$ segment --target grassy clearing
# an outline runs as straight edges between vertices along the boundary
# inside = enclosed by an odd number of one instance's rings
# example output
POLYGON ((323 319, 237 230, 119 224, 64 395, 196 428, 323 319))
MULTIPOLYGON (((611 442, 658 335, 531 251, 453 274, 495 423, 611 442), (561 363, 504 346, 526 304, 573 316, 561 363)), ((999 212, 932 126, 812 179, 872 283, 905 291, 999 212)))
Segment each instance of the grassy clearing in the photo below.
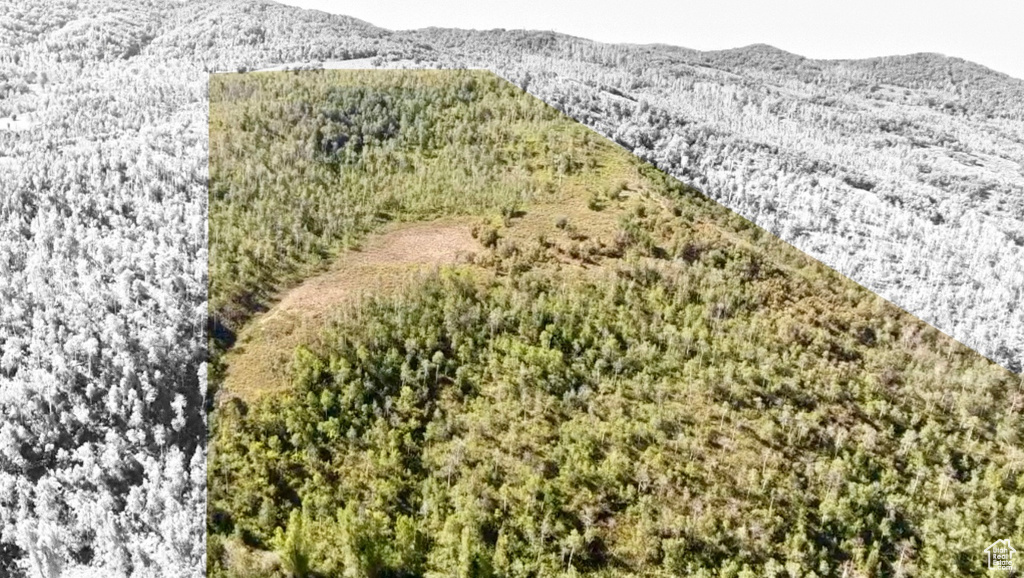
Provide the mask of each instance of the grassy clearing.
POLYGON ((257 316, 240 331, 236 344, 222 357, 225 368, 222 396, 236 396, 250 402, 262 394, 278 392, 288 386, 290 365, 295 347, 314 341, 340 315, 345 315, 344 307, 370 294, 381 295, 397 293, 414 285, 435 267, 463 260, 481 247, 470 235, 470 227, 464 218, 384 227, 381 233, 371 236, 357 249, 351 249, 334 260, 326 271, 315 275, 280 295, 275 304, 266 312, 257 316))

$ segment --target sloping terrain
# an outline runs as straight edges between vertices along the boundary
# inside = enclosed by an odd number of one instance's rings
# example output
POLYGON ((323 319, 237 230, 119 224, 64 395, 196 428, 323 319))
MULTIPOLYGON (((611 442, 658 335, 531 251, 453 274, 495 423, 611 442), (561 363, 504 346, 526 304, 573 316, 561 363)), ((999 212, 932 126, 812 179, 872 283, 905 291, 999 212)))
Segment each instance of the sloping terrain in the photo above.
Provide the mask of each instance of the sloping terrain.
MULTIPOLYGON (((204 572, 206 331, 207 308, 208 72, 347 59, 376 66, 430 66, 464 63, 490 67, 627 147, 1006 366, 1019 371, 1023 338, 1020 278, 1021 82, 959 60, 929 54, 844 62, 812 61, 760 46, 713 54, 665 46, 612 46, 540 32, 390 32, 356 20, 254 0, 95 1, 0 1, 0 302, 0 576, 59 575, 84 567, 101 576, 200 576, 204 572)), ((267 298, 280 288, 269 282, 267 298)))
POLYGON ((765 228, 1018 373, 1024 362, 1024 268, 1024 122, 1024 82, 959 59, 927 54, 848 61, 813 60, 762 45, 706 53, 666 46, 607 45, 543 31, 471 31, 431 29, 401 34, 416 43, 433 46, 441 66, 489 68, 765 228))
MULTIPOLYGON (((707 52, 660 45, 607 45, 547 31, 468 31, 431 28, 419 31, 389 33, 371 61, 378 66, 484 68, 501 75, 677 177, 1012 370, 1019 373, 1024 353, 1024 274, 1017 265, 1024 257, 1024 82, 973 63, 930 53, 850 61, 816 61, 763 45, 707 52)), ((250 66, 269 67, 298 59, 260 59, 260 52, 246 52, 250 66)), ((346 61, 312 57, 307 63, 343 68, 346 61)))
POLYGON ((221 358, 223 381, 210 448, 209 571, 212 576, 463 576, 984 575, 981 551, 991 536, 1023 533, 1024 385, 1016 376, 490 73, 462 71, 329 71, 217 75, 211 85, 211 272, 234 271, 229 283, 212 278, 214 316, 230 311, 237 337, 221 358), (270 260, 258 250, 286 231, 309 255, 287 250, 270 260), (314 206, 333 207, 349 221, 317 220, 314 206), (252 302, 239 288, 267 297, 245 315, 238 310, 252 302), (349 186, 318 186, 328 176, 349 186))

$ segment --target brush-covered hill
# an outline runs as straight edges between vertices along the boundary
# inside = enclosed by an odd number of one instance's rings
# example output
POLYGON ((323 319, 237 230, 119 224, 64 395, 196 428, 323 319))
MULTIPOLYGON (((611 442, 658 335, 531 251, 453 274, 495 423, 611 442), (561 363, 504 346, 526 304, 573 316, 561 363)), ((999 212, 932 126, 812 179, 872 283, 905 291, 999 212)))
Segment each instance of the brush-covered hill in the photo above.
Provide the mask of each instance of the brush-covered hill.
MULTIPOLYGON (((703 60, 701 53, 676 47, 611 46, 539 32, 392 32, 349 18, 250 0, 132 2, 0 1, 0 302, 0 576, 63 575, 87 567, 104 576, 200 576, 204 570, 205 455, 209 114, 208 72, 356 58, 361 65, 432 66, 466 63, 490 67, 689 183, 1007 367, 1019 370, 1024 332, 1021 318, 1020 143, 1020 81, 968 63, 931 55, 830 63, 812 61, 770 73, 703 60)), ((409 239, 408 231, 388 231, 383 239, 409 239)))
POLYGON ((209 570, 211 576, 704 576, 983 575, 982 550, 994 537, 1022 534, 1024 394, 1018 377, 489 72, 317 71, 215 76, 211 84, 211 299, 216 314, 246 306, 236 295, 272 295, 284 300, 304 276, 325 296, 333 284, 363 287, 303 318, 309 304, 235 319, 243 336, 223 358, 225 374, 210 447, 209 570), (461 258, 426 270, 407 257, 415 246, 381 252, 394 231, 438 229, 440 240, 460 222, 477 240, 461 258), (239 381, 230 379, 238 364, 256 362, 238 348, 279 360, 239 381), (407 281, 394 285, 387 271, 366 272, 367 255, 384 255, 407 281), (294 316, 290 333, 268 330, 287 313, 294 316))
POLYGON ((431 29, 400 34, 434 48, 444 66, 487 67, 793 244, 1018 373, 1024 348, 1024 271, 1018 266, 1024 255, 1024 81, 963 60, 928 54, 841 61, 812 60, 764 45, 708 52, 656 45, 609 45, 549 32, 521 31, 472 31, 431 29))
POLYGON ((817 258, 1018 373, 1024 356, 1024 310, 1019 306, 1024 285, 1024 200, 1024 81, 960 59, 927 53, 860 60, 813 60, 765 45, 706 52, 661 45, 610 45, 550 32, 514 30, 471 31, 433 28, 395 33, 319 13, 265 3, 241 7, 229 2, 217 9, 231 13, 236 26, 227 31, 208 23, 212 71, 319 62, 341 67, 364 60, 377 66, 480 68, 492 70, 817 258), (270 25, 311 39, 301 46, 279 34, 260 39, 244 31, 270 25))

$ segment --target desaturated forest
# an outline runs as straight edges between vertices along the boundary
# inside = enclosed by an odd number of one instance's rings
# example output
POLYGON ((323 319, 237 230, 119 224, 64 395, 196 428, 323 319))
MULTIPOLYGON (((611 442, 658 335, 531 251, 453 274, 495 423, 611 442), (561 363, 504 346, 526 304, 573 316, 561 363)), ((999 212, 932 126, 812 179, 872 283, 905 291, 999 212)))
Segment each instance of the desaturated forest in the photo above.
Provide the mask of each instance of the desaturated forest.
POLYGON ((206 162, 205 81, 190 64, 137 53, 160 30, 152 8, 135 3, 97 7, 84 3, 8 3, 0 7, 0 220, 0 576, 59 576, 82 566, 104 566, 109 576, 197 576, 203 562, 203 528, 195 522, 205 511, 204 385, 206 272, 206 162))
MULTIPOLYGON (((1015 375, 486 71, 328 71, 218 75, 211 80, 211 310, 234 334, 262 306, 243 297, 260 297, 340 253, 361 252, 363 239, 386 223, 475 214, 479 250, 459 263, 438 269, 403 290, 388 290, 338 305, 338 313, 320 321, 320 332, 289 352, 287 388, 260 395, 258 383, 236 392, 226 379, 213 418, 209 465, 208 574, 224 578, 432 576, 983 576, 978 550, 989 536, 1024 533, 1024 389, 1015 375)), ((265 333, 233 346, 254 348, 265 333)))
MULTIPOLYGON (((207 64, 235 51, 236 30, 220 35, 225 23, 245 20, 246 3, 212 3, 198 8, 186 2, 46 2, 0 2, 0 576, 60 576, 91 567, 104 576, 201 576, 205 571, 206 448, 207 200, 207 64)), ((314 24, 301 18, 261 36, 277 45, 312 46, 316 26, 332 39, 357 22, 339 17, 314 24)), ((358 41, 337 43, 322 55, 345 58, 374 45, 360 33, 358 41)), ((307 49, 288 48, 288 58, 319 56, 307 49)), ((275 58, 269 48, 259 59, 275 58)))
MULTIPOLYGON (((966 62, 929 55, 845 62, 816 62, 761 46, 711 54, 664 46, 610 46, 548 33, 429 30, 397 34, 360 21, 261 1, 156 1, 0 0, 0 479, 0 576, 58 576, 91 567, 104 576, 195 576, 204 572, 207 316, 208 72, 255 69, 290 62, 322 63, 358 59, 393 66, 478 66, 490 68, 876 292, 1016 372, 1022 368, 1021 245, 1022 82, 966 62)), ((347 246, 300 230, 296 233, 325 257, 347 246)), ((303 255, 271 281, 286 284, 316 266, 303 255)), ((249 305, 262 304, 270 293, 265 284, 249 305)))

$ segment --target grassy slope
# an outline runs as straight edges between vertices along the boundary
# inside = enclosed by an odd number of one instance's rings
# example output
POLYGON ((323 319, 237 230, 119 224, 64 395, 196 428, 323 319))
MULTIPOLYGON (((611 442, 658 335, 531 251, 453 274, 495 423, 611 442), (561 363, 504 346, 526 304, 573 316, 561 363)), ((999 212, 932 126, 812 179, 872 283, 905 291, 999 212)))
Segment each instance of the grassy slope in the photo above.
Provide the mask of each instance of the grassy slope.
MULTIPOLYGON (((399 72, 387 75, 356 71, 325 71, 311 74, 216 75, 211 82, 211 310, 236 329, 256 304, 265 303, 277 285, 305 277, 316 266, 382 223, 393 220, 427 219, 448 214, 474 214, 486 209, 514 205, 537 194, 537 187, 552 178, 514 167, 511 158, 530 157, 543 164, 558 161, 552 157, 568 147, 568 120, 557 121, 563 130, 547 131, 548 142, 522 141, 516 135, 535 133, 537 124, 555 121, 557 113, 490 75, 479 73, 399 72), (447 81, 459 84, 450 94, 438 87, 447 81), (480 147, 473 142, 503 142, 501 147, 480 147)), ((590 133, 570 131, 577 139, 597 140, 590 133)))
POLYGON ((495 211, 510 214, 526 201, 558 206, 569 195, 596 195, 611 181, 632 170, 615 164, 598 168, 596 151, 603 140, 491 74, 478 72, 399 71, 383 74, 366 71, 323 71, 303 74, 275 73, 214 75, 210 87, 210 312, 215 343, 212 381, 219 381, 219 350, 232 343, 251 315, 266 308, 298 281, 324 269, 340 252, 357 247, 367 234, 387 224, 495 211))
POLYGON ((1022 534, 1022 396, 1020 380, 917 320, 493 77, 480 73, 326 73, 222 76, 211 85, 211 301, 215 312, 239 326, 255 303, 266 303, 276 287, 311 274, 325 259, 388 220, 420 220, 448 214, 479 215, 478 238, 486 242, 473 261, 348 306, 336 319, 325 319, 293 357, 291 389, 221 409, 210 457, 211 571, 272 575, 280 565, 332 575, 741 574, 886 574, 913 571, 928 575, 980 574, 977 552, 996 536, 1022 534), (320 144, 362 125, 371 137, 359 152, 327 153, 320 144), (345 125, 331 111, 353 114, 353 102, 400 120, 397 132, 366 116, 345 125), (288 238, 296 250, 267 257, 288 238), (253 556, 259 549, 275 549, 279 557, 253 556))

